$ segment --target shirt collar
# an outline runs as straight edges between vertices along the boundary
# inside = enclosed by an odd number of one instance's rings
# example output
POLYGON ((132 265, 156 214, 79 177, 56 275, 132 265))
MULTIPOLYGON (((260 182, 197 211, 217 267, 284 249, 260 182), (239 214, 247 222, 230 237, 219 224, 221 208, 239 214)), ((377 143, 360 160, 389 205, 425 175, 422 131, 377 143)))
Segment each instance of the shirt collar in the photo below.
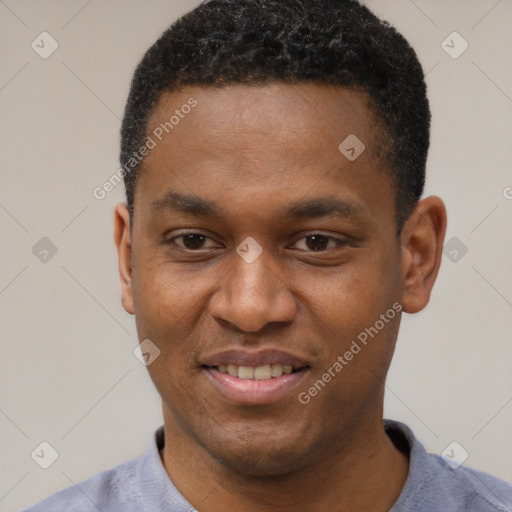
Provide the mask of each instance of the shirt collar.
MULTIPOLYGON (((169 477, 161 461, 160 451, 165 445, 164 426, 160 426, 151 438, 145 455, 138 460, 137 467, 137 475, 140 496, 145 512, 161 512, 166 509, 175 512, 192 512, 196 510, 178 491, 169 477)), ((389 420, 384 420, 384 428, 397 446, 408 456, 410 461, 408 477, 400 495, 390 512, 397 510, 403 506, 411 497, 420 493, 421 489, 440 473, 425 463, 428 459, 426 450, 423 446, 415 437, 411 429, 401 422, 389 420), (420 481, 412 476, 422 473, 425 478, 420 481)))

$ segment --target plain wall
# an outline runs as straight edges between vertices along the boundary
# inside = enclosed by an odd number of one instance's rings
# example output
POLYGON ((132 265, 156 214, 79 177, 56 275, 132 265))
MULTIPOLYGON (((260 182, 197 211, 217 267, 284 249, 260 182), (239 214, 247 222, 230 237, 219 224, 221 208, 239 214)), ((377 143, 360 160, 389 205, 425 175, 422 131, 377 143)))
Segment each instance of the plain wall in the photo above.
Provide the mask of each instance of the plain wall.
MULTIPOLYGON (((190 0, 48 1, 7 0, 0 4, 1 65, 0 70, 1 145, 0 204, 1 245, 0 286, 1 345, 0 374, 0 428, 1 434, 0 511, 16 511, 62 489, 144 452, 152 432, 162 423, 160 402, 144 367, 132 354, 137 342, 134 320, 121 307, 112 229, 113 206, 124 198, 121 184, 100 201, 92 193, 117 171, 120 123, 132 73, 142 54, 173 20, 198 3, 190 0), (60 454, 55 463, 44 471, 29 456, 42 441, 48 441, 60 454), (30 45, 42 31, 48 31, 60 46, 48 59, 42 59, 30 45), (50 249, 43 236, 51 240, 58 252, 43 263, 33 252, 50 249)), ((368 0, 367 5, 397 27, 415 48, 426 71, 433 116, 426 194, 438 194, 446 201, 449 217, 447 241, 455 237, 458 262, 445 256, 430 305, 418 315, 405 315, 387 384, 385 416, 407 422, 430 451, 439 453, 454 440, 470 454, 465 464, 512 481, 512 342, 512 187, 512 70, 509 64, 512 45, 512 2, 484 0, 368 0), (455 30, 470 44, 461 56, 453 60, 440 44, 455 30), (463 243, 468 252, 460 257, 463 243)))

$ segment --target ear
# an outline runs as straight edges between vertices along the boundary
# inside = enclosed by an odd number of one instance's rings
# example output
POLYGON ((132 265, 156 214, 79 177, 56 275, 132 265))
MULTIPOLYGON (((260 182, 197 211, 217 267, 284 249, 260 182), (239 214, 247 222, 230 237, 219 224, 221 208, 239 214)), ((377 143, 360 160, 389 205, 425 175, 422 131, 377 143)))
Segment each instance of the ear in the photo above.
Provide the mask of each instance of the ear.
POLYGON ((404 284, 402 302, 403 310, 408 313, 416 313, 420 311, 428 304, 431 292, 437 276, 441 262, 443 245, 447 222, 446 209, 442 200, 434 195, 420 201, 409 218, 404 224, 401 235, 402 272, 404 284))
POLYGON ((130 221, 129 211, 126 204, 121 203, 116 206, 114 216, 114 238, 117 249, 119 272, 122 296, 122 304, 125 310, 130 314, 134 314, 134 310, 132 288, 132 253, 131 244, 130 221))

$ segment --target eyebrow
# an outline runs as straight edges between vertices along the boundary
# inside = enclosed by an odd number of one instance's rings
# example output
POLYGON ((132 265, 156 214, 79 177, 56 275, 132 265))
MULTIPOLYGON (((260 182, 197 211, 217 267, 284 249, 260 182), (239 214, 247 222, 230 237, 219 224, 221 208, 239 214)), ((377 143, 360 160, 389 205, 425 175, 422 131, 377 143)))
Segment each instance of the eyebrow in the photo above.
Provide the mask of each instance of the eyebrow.
POLYGON ((155 201, 152 205, 152 209, 156 213, 165 208, 184 213, 200 217, 203 216, 220 216, 220 211, 214 202, 192 195, 186 195, 175 192, 169 192, 162 198, 155 201))
POLYGON ((351 218, 363 213, 366 209, 361 205, 336 198, 330 197, 310 199, 309 201, 292 203, 286 216, 289 218, 299 219, 308 218, 330 217, 351 218))
MULTIPOLYGON (((285 216, 288 219, 297 219, 329 217, 352 218, 362 213, 366 210, 363 206, 340 199, 331 197, 321 197, 305 201, 298 201, 291 204, 285 216)), ((175 192, 168 192, 164 197, 153 202, 152 209, 156 213, 163 209, 170 209, 179 212, 199 217, 222 216, 221 209, 212 201, 192 195, 187 195, 175 192)))

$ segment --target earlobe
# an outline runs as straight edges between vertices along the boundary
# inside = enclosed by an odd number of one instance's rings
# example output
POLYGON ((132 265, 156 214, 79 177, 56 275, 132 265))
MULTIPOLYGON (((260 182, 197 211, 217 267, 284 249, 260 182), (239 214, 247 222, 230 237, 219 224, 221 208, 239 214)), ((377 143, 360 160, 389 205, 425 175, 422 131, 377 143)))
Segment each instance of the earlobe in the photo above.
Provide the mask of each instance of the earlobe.
POLYGON ((122 297, 122 304, 125 310, 130 314, 134 314, 134 310, 132 286, 132 254, 131 239, 130 218, 129 211, 126 204, 121 203, 116 206, 114 216, 114 239, 117 249, 119 273, 122 297))
POLYGON ((402 302, 403 310, 408 313, 415 313, 420 311, 428 304, 431 292, 439 270, 442 256, 442 250, 447 222, 445 206, 441 199, 435 196, 430 196, 420 201, 411 215, 404 225, 401 236, 402 271, 404 284, 402 302))

